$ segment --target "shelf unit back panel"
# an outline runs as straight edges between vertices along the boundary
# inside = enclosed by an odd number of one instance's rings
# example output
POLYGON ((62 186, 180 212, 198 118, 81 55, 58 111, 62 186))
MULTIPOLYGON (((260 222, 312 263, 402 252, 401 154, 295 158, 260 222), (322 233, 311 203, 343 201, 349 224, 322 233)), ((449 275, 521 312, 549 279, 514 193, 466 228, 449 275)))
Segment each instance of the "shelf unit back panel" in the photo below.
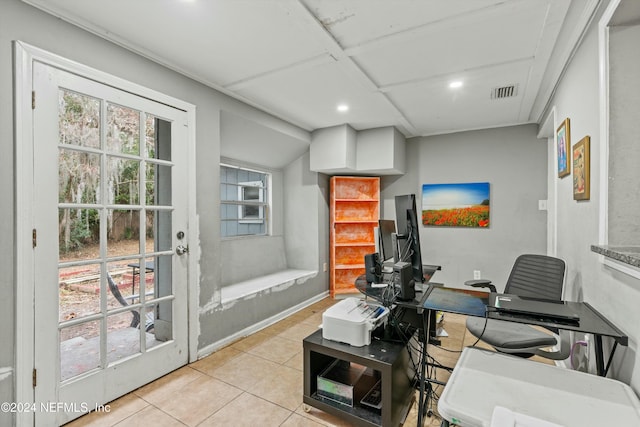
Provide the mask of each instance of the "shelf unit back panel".
POLYGON ((335 222, 360 222, 362 221, 373 222, 375 226, 379 216, 379 203, 376 201, 367 200, 359 201, 355 201, 351 200, 347 201, 336 200, 335 205, 335 222))
POLYGON ((340 185, 336 186, 335 191, 335 195, 336 199, 379 200, 379 178, 375 177, 334 177, 336 181, 340 181, 340 185))
POLYGON ((334 227, 336 240, 335 241, 335 245, 364 244, 362 243, 375 245, 375 237, 374 229, 370 223, 336 223, 334 227))
POLYGON ((365 274, 365 269, 363 265, 359 268, 343 269, 338 269, 334 271, 335 277, 332 292, 333 295, 347 293, 356 293, 358 292, 355 286, 355 282, 358 277, 365 274))
POLYGON ((335 249, 335 262, 336 268, 360 266, 364 268, 364 259, 365 255, 375 252, 375 247, 372 243, 371 245, 357 246, 337 246, 335 249))

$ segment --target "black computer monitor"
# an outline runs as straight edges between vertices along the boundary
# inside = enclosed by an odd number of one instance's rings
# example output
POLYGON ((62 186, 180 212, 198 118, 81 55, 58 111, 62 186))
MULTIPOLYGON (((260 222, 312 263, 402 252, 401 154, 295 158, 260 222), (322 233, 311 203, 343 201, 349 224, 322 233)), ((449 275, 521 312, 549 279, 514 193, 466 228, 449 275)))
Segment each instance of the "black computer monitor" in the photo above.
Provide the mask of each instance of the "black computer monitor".
POLYGON ((424 275, 423 275, 421 254, 417 211, 415 194, 395 196, 397 235, 400 261, 408 262, 412 264, 413 279, 417 282, 424 283, 424 275))
POLYGON ((395 221, 393 220, 380 219, 378 222, 378 242, 380 259, 382 263, 393 259, 395 254, 393 234, 396 233, 395 221))

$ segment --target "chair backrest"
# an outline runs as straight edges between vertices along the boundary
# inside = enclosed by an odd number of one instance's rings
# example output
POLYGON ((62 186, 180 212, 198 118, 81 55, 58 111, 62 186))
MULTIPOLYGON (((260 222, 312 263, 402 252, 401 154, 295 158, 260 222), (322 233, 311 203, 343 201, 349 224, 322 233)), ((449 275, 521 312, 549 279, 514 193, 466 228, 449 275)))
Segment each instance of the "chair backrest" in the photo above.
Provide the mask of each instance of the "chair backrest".
POLYGON ((565 262, 561 259, 543 255, 525 254, 519 256, 515 262, 505 287, 505 293, 518 295, 528 297, 533 297, 554 300, 561 300, 563 289, 565 270, 565 262))

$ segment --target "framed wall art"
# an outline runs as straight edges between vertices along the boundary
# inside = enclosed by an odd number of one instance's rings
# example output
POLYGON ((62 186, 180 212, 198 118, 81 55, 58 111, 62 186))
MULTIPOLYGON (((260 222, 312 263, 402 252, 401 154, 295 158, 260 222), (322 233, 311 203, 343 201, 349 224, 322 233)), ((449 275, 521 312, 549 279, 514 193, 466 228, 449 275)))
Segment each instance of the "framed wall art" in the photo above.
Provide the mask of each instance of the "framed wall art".
POLYGON ((573 170, 573 196, 574 200, 590 200, 590 136, 586 136, 572 147, 573 170))
POLYGON ((571 148, 570 133, 570 121, 567 117, 557 129, 556 133, 557 159, 558 177, 561 178, 570 174, 570 165, 571 161, 569 152, 571 148))
POLYGON ((446 184, 424 184, 422 190, 422 222, 426 226, 473 227, 488 228, 490 221, 490 186, 488 182, 478 183, 446 184))

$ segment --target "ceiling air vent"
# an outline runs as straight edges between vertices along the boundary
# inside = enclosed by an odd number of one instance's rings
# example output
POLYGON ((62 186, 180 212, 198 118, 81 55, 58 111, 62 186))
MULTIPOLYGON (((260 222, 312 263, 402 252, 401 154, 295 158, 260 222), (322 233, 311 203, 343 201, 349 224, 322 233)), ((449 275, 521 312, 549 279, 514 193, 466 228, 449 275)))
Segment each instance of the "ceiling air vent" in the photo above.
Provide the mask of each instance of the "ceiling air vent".
POLYGON ((491 95, 491 99, 500 99, 514 97, 517 95, 517 85, 508 85, 506 86, 498 87, 493 89, 491 95))

